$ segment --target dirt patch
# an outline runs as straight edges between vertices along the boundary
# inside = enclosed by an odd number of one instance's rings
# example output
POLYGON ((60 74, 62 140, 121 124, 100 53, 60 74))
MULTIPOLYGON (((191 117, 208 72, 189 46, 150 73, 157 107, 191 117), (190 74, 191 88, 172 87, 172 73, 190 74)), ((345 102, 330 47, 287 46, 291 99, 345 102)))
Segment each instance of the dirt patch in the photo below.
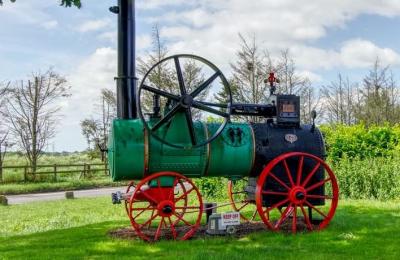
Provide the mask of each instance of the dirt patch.
MULTIPOLYGON (((267 228, 263 222, 256 222, 252 223, 243 223, 235 227, 237 230, 235 234, 231 235, 227 235, 225 236, 237 237, 237 238, 246 236, 252 233, 257 232, 267 231, 267 228)), ((126 227, 124 228, 120 228, 113 230, 109 231, 108 233, 111 237, 121 239, 126 239, 130 240, 135 239, 140 239, 136 234, 132 227, 126 227)), ((207 226, 201 226, 196 232, 191 239, 208 238, 217 236, 221 235, 210 235, 206 233, 207 226)), ((172 239, 171 233, 171 229, 162 229, 160 237, 164 240, 172 239)), ((147 235, 153 237, 156 231, 156 228, 151 228, 143 232, 147 235)), ((184 232, 187 227, 176 227, 177 233, 184 232)))

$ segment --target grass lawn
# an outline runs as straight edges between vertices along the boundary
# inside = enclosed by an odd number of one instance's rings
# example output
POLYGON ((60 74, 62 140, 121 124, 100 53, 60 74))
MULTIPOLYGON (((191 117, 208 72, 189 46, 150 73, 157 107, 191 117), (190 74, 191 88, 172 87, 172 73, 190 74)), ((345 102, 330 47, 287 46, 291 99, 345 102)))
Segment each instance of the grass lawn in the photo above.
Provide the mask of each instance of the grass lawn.
POLYGON ((327 229, 321 232, 293 235, 289 235, 267 232, 256 233, 240 239, 232 238, 209 238, 181 242, 171 241, 164 241, 153 244, 148 244, 139 240, 127 241, 108 237, 107 232, 112 229, 129 225, 122 205, 111 205, 109 197, 69 200, 0 207, 0 259, 14 259, 18 258, 41 259, 67 258, 72 259, 80 258, 151 259, 261 259, 273 258, 306 259, 346 259, 350 258, 361 259, 369 258, 378 259, 400 259, 400 202, 358 201, 342 200, 332 223, 327 229))
POLYGON ((123 186, 127 183, 112 182, 110 177, 105 177, 100 179, 86 180, 63 181, 57 182, 41 182, 19 183, 12 183, 0 184, 0 195, 6 194, 4 195, 22 194, 44 192, 49 192, 69 190, 87 189, 92 188, 108 187, 123 186))

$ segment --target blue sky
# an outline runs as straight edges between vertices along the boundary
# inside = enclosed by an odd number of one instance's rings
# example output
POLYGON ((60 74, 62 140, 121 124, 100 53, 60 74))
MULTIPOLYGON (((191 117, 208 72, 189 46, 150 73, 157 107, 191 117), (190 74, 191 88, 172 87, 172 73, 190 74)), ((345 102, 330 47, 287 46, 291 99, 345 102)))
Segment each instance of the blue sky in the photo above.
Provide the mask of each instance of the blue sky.
MULTIPOLYGON (((300 0, 264 0, 254 1, 232 0, 169 0, 137 0, 137 39, 138 55, 142 54, 151 46, 151 30, 155 23, 159 24, 162 36, 168 45, 171 54, 183 52, 197 54, 212 61, 223 70, 224 74, 230 75, 229 62, 233 62, 235 52, 239 46, 238 33, 246 35, 255 35, 261 46, 270 50, 271 54, 277 56, 282 49, 289 48, 296 62, 299 73, 310 77, 316 88, 333 80, 340 71, 354 81, 359 81, 378 55, 384 65, 391 65, 394 73, 399 75, 400 55, 400 38, 397 33, 400 26, 400 1, 388 0, 360 0, 356 1, 340 0, 335 1, 327 0, 312 1, 300 0)), ((116 16, 108 11, 108 7, 116 3, 111 0, 84 0, 82 9, 58 7, 58 0, 18 0, 13 5, 6 0, 4 6, 0 8, 0 82, 5 82, 26 79, 31 72, 44 71, 50 67, 66 76, 72 88, 72 97, 68 100, 61 102, 63 118, 57 136, 49 145, 48 150, 65 151, 83 150, 87 147, 80 132, 79 121, 93 114, 95 102, 101 88, 116 88, 113 79, 116 72, 116 16)))

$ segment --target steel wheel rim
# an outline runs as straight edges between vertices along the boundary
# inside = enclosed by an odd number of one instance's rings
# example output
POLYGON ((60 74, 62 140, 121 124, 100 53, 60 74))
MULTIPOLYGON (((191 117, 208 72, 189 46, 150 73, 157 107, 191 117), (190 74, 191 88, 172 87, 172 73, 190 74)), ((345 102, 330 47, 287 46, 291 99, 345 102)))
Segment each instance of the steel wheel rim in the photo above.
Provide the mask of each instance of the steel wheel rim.
MULTIPOLYGON (((197 148, 206 145, 214 140, 221 134, 225 127, 230 121, 231 108, 232 104, 232 96, 230 86, 227 80, 223 74, 218 68, 218 67, 209 61, 201 57, 195 55, 187 54, 180 54, 167 57, 157 63, 150 68, 144 76, 139 86, 136 103, 138 108, 138 115, 147 131, 152 137, 165 144, 172 147, 188 149, 189 148, 197 148), (213 69, 215 73, 219 73, 219 78, 220 78, 227 93, 227 97, 228 101, 226 105, 227 115, 224 119, 223 123, 219 127, 217 131, 210 137, 206 140, 202 142, 195 145, 189 146, 184 146, 175 144, 167 141, 162 138, 158 135, 153 132, 149 125, 146 121, 142 110, 141 99, 141 95, 145 85, 145 81, 153 70, 162 63, 163 63, 171 59, 178 59, 180 58, 190 58, 201 62, 205 64, 210 68, 213 69)), ((189 123, 188 119, 186 119, 188 122, 189 123)))
MULTIPOLYGON (((248 206, 253 205, 255 204, 254 200, 253 202, 245 200, 244 201, 240 201, 241 205, 239 207, 238 202, 234 197, 235 193, 236 192, 241 192, 243 191, 234 191, 234 183, 232 180, 228 180, 228 189, 227 187, 229 201, 230 201, 232 209, 239 212, 240 216, 243 221, 250 222, 254 221, 255 218, 258 212, 256 207, 255 210, 251 217, 252 218, 249 218, 242 213, 241 211, 248 208, 248 206)), ((246 176, 243 180, 247 179, 246 176)))
MULTIPOLYGON (((339 189, 335 175, 328 165, 324 161, 318 157, 307 153, 297 152, 291 152, 279 156, 270 162, 263 170, 257 182, 256 191, 256 200, 257 210, 263 222, 267 225, 269 229, 276 231, 280 230, 282 225, 291 217, 292 219, 290 231, 294 233, 298 232, 298 221, 300 216, 303 216, 307 231, 313 231, 320 230, 326 227, 332 219, 335 213, 338 203, 339 189), (301 160, 301 168, 305 158, 310 159, 316 163, 312 171, 307 173, 301 172, 300 177, 300 182, 298 178, 291 180, 289 185, 285 184, 288 191, 286 195, 280 194, 272 194, 272 191, 264 190, 264 185, 267 178, 274 178, 273 169, 280 163, 284 164, 285 159, 297 157, 304 158, 299 160, 298 170, 301 160), (332 195, 324 195, 325 200, 330 200, 329 211, 326 213, 309 203, 307 199, 312 199, 321 198, 317 195, 313 195, 307 193, 327 183, 331 183, 332 195), (269 195, 282 196, 281 201, 271 206, 271 210, 262 205, 263 201, 263 196, 269 195), (324 180, 313 185, 309 185, 309 181, 319 168, 323 167, 327 176, 324 176, 324 180), (311 222, 309 217, 305 210, 306 206, 311 208, 311 212, 318 214, 324 218, 319 224, 315 225, 311 222), (283 202, 282 206, 289 203, 285 210, 282 212, 277 221, 272 221, 270 214, 271 211, 279 208, 278 204, 283 202), (305 199, 294 197, 305 191, 305 199)), ((299 176, 298 171, 295 176, 299 176)))
POLYGON ((135 231, 138 237, 146 241, 151 242, 157 241, 161 238, 163 233, 170 232, 168 236, 175 240, 186 240, 193 236, 200 225, 203 209, 202 199, 198 189, 191 180, 175 172, 161 172, 149 176, 139 182, 134 191, 129 202, 129 216, 131 224, 135 231), (138 203, 138 194, 143 194, 143 192, 139 190, 150 181, 165 176, 174 177, 174 188, 181 183, 178 180, 175 184, 176 179, 183 180, 191 185, 190 189, 185 189, 180 197, 176 198, 173 190, 171 197, 171 199, 159 201, 156 203, 148 203, 153 206, 143 210, 144 211, 152 211, 150 218, 145 218, 140 224, 138 216, 141 214, 142 208, 134 208, 135 203, 138 203), (159 211, 163 204, 171 207, 173 212, 169 215, 161 216, 159 211), (197 199, 198 205, 188 205, 188 195, 192 194, 197 199), (159 219, 159 224, 156 223, 157 228, 154 234, 149 234, 150 226, 155 223, 159 219), (193 212, 195 219, 188 220, 186 215, 193 212), (183 201, 183 205, 176 206, 179 201, 183 201), (179 230, 182 226, 188 229, 181 231, 179 230), (134 215, 136 211, 139 212, 134 215))

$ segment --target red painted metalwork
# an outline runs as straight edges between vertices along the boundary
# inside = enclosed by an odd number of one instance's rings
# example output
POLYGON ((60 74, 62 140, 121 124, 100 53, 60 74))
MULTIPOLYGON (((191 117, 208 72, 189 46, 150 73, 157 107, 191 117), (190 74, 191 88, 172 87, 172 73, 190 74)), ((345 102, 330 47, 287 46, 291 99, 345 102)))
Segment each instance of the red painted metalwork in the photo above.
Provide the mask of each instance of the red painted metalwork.
POLYGON ((167 237, 176 240, 185 240, 191 237, 199 227, 203 210, 202 198, 198 189, 189 178, 174 172, 161 172, 150 175, 139 182, 134 191, 129 202, 129 217, 132 225, 138 236, 145 241, 153 242, 158 240, 162 237, 167 237), (163 187, 160 181, 160 177, 170 177, 174 178, 173 187, 163 187), (150 187, 148 183, 155 180, 156 182, 156 187, 150 187))
MULTIPOLYGON (((126 190, 126 195, 130 194, 128 193, 131 192, 132 188, 134 189, 135 187, 135 185, 134 181, 133 181, 129 182, 129 183, 126 190)), ((127 215, 129 216, 129 202, 128 200, 124 200, 125 207, 127 215)))
MULTIPOLYGON (((255 201, 253 200, 249 200, 246 198, 246 191, 243 189, 236 189, 235 186, 234 181, 230 180, 228 182, 228 197, 230 202, 233 209, 234 210, 239 212, 242 220, 247 222, 252 221, 254 221, 257 215, 257 209, 255 206, 255 201), (249 210, 251 215, 247 214, 246 214, 249 210), (243 212, 246 211, 246 213, 243 212)), ((246 176, 245 178, 241 179, 246 182, 249 180, 246 176)))
POLYGON ((327 226, 334 215, 338 202, 339 190, 335 175, 327 164, 321 159, 311 154, 299 152, 291 152, 279 156, 270 162, 263 170, 258 180, 256 188, 256 200, 257 210, 264 223, 272 230, 276 231, 284 228, 295 233, 303 228, 311 231, 316 230, 320 230, 327 226), (327 175, 325 179, 309 186, 310 180, 321 166, 327 175), (264 186, 268 178, 272 180, 282 187, 286 191, 282 192, 263 190, 269 188, 264 186), (288 178, 288 183, 286 183, 275 175, 272 170, 280 164, 284 168, 288 178), (288 159, 292 160, 296 158, 298 163, 296 169, 295 178, 292 178, 293 173, 291 173, 286 161, 288 159), (325 185, 325 191, 328 191, 329 195, 320 195, 308 194, 313 190, 322 186, 325 185), (309 173, 303 172, 303 164, 305 159, 313 162, 314 166, 309 173), (309 199, 323 199, 329 204, 324 206, 318 206, 310 204, 309 199), (273 197, 276 199, 277 195, 281 197, 279 201, 269 207, 263 206, 263 202, 273 197), (315 212, 317 216, 322 217, 317 223, 307 214, 305 207, 309 207, 309 213, 315 212))

